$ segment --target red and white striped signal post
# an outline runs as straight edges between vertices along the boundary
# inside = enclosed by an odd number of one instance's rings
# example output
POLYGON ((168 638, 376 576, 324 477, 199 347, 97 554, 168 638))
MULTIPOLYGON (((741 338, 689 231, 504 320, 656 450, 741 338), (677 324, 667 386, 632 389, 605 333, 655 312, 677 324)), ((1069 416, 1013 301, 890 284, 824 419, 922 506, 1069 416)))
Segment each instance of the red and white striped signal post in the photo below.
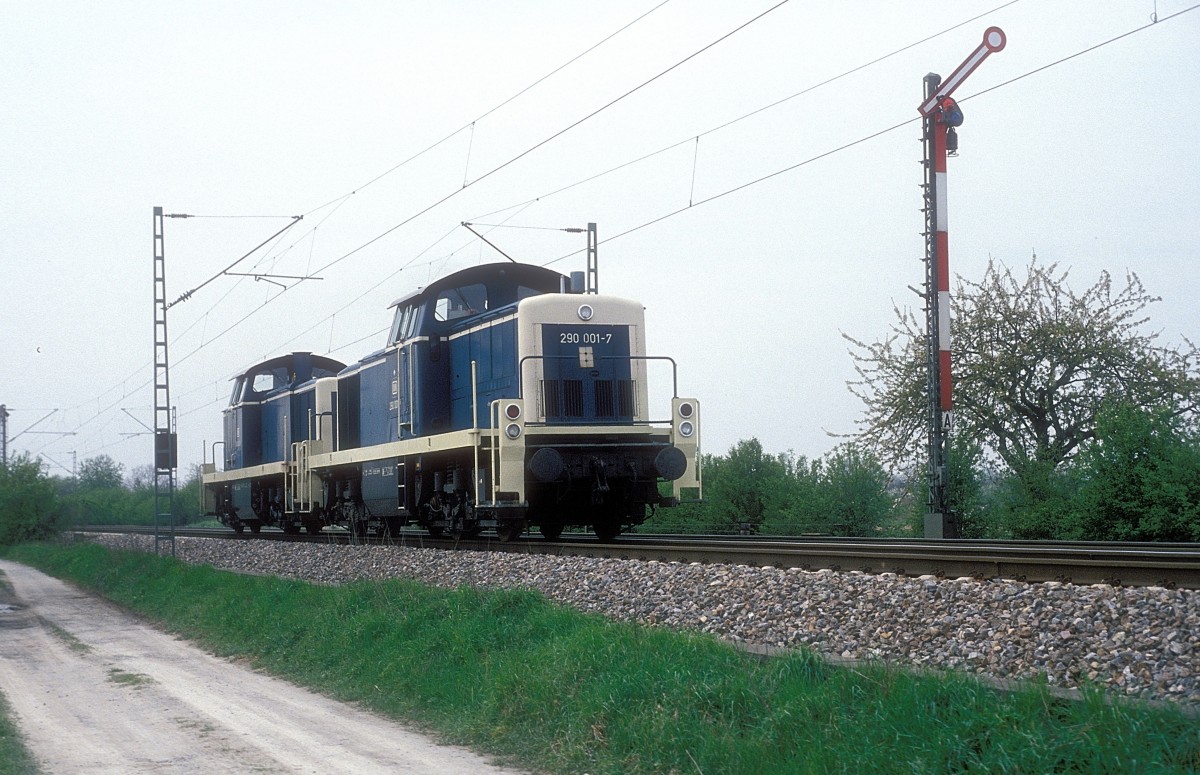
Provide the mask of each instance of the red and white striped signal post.
POLYGON ((925 538, 960 538, 958 519, 948 500, 948 441, 953 422, 953 400, 951 365, 948 229, 946 168, 947 157, 957 152, 956 128, 963 122, 963 115, 951 95, 987 56, 1004 48, 1007 39, 999 27, 989 27, 975 50, 944 82, 938 74, 931 73, 924 77, 924 101, 919 108, 923 121, 926 266, 926 283, 929 455, 927 510, 924 529, 925 538))

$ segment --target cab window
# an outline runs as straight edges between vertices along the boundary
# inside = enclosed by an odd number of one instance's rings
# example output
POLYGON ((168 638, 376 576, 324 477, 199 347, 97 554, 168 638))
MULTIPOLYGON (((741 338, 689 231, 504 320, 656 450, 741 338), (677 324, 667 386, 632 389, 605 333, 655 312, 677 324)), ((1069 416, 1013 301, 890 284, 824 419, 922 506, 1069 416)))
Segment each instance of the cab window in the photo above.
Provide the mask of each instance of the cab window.
POLYGON ((242 392, 245 382, 244 378, 238 377, 235 382, 230 402, 232 404, 238 404, 242 397, 242 392))
POLYGON ((393 322, 390 340, 394 343, 403 340, 408 334, 408 325, 412 317, 413 306, 409 305, 402 308, 397 308, 393 322))
POLYGON ((285 367, 278 367, 274 369, 257 372, 249 377, 250 382, 247 397, 263 395, 284 387, 288 386, 291 381, 291 377, 285 367))
POLYGON ((402 342, 414 335, 423 307, 416 305, 409 305, 402 308, 397 308, 393 321, 390 337, 392 343, 402 342))
POLYGON ((487 300, 487 292, 485 284, 475 284, 448 289, 440 293, 435 304, 434 313, 435 320, 442 322, 450 321, 482 313, 488 309, 487 300))

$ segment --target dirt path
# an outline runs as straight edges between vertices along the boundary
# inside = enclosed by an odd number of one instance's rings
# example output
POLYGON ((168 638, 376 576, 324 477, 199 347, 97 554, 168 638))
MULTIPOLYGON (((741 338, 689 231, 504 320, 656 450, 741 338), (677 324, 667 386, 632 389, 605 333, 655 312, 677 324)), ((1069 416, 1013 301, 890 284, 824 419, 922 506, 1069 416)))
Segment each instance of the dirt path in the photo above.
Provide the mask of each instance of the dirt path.
POLYGON ((0 692, 6 697, 36 759, 50 775, 93 773, 416 773, 438 775, 517 772, 495 766, 466 749, 441 746, 394 723, 217 658, 185 642, 151 628, 111 604, 25 566, 0 559, 0 692))

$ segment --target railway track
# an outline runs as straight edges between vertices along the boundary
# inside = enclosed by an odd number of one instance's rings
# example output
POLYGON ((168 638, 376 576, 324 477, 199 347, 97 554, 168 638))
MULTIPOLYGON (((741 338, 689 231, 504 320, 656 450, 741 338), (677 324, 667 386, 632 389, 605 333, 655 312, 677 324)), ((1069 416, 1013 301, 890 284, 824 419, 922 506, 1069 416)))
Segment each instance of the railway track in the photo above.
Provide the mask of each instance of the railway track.
MULTIPOLYGON (((395 537, 355 539, 346 531, 328 530, 316 535, 295 535, 268 528, 256 535, 238 535, 225 528, 176 528, 175 536, 257 541, 266 540, 388 544, 445 549, 497 551, 709 564, 735 564, 919 576, 1005 578, 1026 581, 1200 589, 1200 544, 1173 544, 980 540, 928 541, 919 539, 803 538, 752 536, 697 536, 628 534, 611 543, 598 543, 591 535, 566 533, 554 542, 535 537, 505 543, 487 535, 472 539, 431 538, 422 531, 405 530, 395 537)), ((76 532, 154 534, 153 527, 127 526, 77 527, 76 532)))

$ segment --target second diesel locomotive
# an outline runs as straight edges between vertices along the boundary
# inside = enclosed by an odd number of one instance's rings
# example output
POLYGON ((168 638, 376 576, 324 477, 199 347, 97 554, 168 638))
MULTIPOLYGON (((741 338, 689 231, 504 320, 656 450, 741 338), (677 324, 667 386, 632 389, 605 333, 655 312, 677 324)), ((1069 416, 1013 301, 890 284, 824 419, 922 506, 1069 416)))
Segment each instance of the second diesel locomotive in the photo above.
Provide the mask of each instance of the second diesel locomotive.
POLYGON ((657 509, 701 496, 699 402, 678 396, 674 360, 646 354, 643 306, 631 300, 582 292, 582 272, 571 278, 542 267, 515 263, 484 265, 461 270, 391 304, 393 320, 386 346, 351 365, 308 353, 292 353, 261 362, 237 376, 224 420, 224 466, 205 462, 201 473, 206 509, 238 532, 271 524, 291 533, 338 524, 358 534, 388 534, 414 522, 435 535, 472 536, 489 527, 507 542, 532 526, 552 540, 566 527, 589 526, 602 541, 646 520, 657 509), (673 386, 668 417, 652 418, 647 375, 669 370, 673 386))

